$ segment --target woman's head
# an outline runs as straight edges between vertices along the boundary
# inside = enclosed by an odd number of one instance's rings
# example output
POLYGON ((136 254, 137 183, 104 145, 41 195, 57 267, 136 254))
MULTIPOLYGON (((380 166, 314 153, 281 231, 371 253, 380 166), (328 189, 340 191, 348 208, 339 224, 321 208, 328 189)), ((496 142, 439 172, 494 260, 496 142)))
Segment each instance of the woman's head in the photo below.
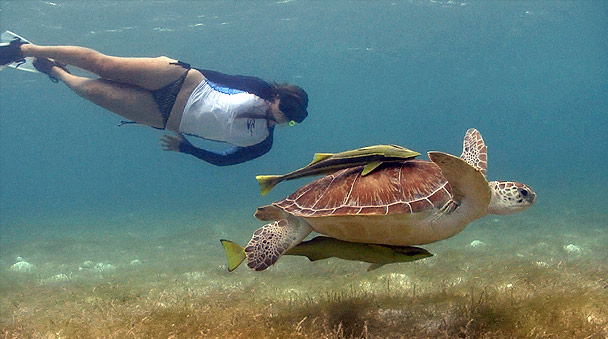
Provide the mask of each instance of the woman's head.
POLYGON ((301 88, 297 86, 289 84, 275 84, 272 85, 275 95, 279 100, 279 110, 290 120, 300 123, 307 117, 308 113, 307 114, 308 97, 307 93, 301 88))

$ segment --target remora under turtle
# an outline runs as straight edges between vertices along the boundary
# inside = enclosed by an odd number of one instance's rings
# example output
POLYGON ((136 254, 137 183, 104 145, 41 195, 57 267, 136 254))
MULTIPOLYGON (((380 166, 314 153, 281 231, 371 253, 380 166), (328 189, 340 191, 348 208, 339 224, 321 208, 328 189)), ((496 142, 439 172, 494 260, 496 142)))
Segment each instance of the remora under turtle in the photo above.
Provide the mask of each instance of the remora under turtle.
MULTIPOLYGON (((410 262, 434 256, 426 250, 421 248, 409 246, 397 246, 359 243, 349 242, 323 236, 318 236, 310 240, 301 242, 292 248, 286 251, 283 255, 305 256, 312 261, 327 259, 333 257, 347 260, 367 262, 371 264, 368 268, 368 272, 387 264, 396 263, 410 262)), ((228 270, 232 271, 238 267, 246 257, 245 249, 239 245, 229 240, 221 239, 228 262, 228 270)))

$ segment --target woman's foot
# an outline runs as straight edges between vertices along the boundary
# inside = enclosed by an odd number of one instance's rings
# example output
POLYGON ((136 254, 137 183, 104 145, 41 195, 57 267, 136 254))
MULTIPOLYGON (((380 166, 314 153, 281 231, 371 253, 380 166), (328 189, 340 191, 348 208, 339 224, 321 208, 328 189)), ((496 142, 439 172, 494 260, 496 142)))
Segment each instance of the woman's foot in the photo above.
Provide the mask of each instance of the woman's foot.
POLYGON ((21 45, 26 44, 26 42, 23 42, 21 39, 17 38, 13 40, 7 45, 0 47, 0 66, 4 66, 14 62, 19 62, 24 61, 24 57, 21 51, 21 45))
POLYGON ((57 67, 68 73, 71 73, 67 69, 65 64, 60 63, 47 58, 36 58, 33 62, 33 66, 39 71, 48 75, 52 82, 58 82, 58 78, 56 72, 53 68, 57 67))

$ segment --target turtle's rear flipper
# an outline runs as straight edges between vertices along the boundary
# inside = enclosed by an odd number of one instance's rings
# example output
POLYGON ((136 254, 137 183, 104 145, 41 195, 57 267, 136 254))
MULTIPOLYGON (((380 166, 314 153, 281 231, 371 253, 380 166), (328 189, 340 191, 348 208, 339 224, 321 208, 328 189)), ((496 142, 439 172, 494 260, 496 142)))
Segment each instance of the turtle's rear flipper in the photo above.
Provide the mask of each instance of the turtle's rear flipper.
POLYGON ((265 225, 255 231, 252 238, 244 250, 247 258, 247 266, 257 271, 264 270, 274 264, 285 252, 299 243, 311 232, 311 228, 307 225, 300 224, 297 220, 290 220, 289 224, 287 220, 283 219, 265 225))
POLYGON ((256 218, 263 221, 270 221, 279 220, 284 218, 282 211, 278 208, 274 206, 270 205, 266 205, 258 208, 255 213, 254 216, 256 218))

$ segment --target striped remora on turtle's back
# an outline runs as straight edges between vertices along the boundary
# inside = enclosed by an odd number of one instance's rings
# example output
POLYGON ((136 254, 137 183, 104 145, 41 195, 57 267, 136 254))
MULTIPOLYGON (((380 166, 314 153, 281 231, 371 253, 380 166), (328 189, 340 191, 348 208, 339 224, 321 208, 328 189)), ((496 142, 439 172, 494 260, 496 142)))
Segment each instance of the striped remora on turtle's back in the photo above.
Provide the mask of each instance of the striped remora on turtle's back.
POLYGON ((339 170, 364 165, 361 175, 366 175, 371 172, 383 163, 408 160, 416 157, 421 154, 401 146, 395 145, 375 145, 338 153, 316 153, 311 163, 304 167, 282 175, 262 175, 256 176, 260 186, 261 194, 265 195, 275 186, 282 181, 291 180, 304 177, 328 174, 339 170))

